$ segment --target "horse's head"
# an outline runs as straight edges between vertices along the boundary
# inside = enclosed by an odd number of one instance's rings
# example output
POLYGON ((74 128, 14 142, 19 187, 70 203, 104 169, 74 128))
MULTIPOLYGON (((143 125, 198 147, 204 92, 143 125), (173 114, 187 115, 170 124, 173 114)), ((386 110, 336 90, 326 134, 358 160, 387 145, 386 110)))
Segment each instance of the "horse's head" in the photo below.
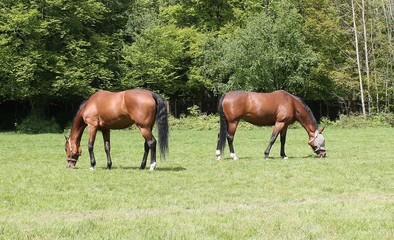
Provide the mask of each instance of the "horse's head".
POLYGON ((79 146, 77 147, 74 143, 74 147, 73 144, 71 142, 70 138, 65 136, 66 141, 65 148, 67 158, 66 159, 66 167, 70 168, 74 168, 78 160, 78 159, 82 152, 81 147, 79 146))
POLYGON ((326 157, 326 153, 325 140, 324 136, 322 134, 324 128, 320 128, 318 131, 317 129, 313 137, 309 140, 309 144, 312 148, 318 157, 323 158, 321 157, 326 157))

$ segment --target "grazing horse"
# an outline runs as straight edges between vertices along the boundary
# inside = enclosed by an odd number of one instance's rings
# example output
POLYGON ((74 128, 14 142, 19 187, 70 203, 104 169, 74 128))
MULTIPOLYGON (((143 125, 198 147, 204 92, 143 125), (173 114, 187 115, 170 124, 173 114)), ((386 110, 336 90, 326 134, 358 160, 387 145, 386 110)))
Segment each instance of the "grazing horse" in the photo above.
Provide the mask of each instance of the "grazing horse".
POLYGON ((309 144, 317 155, 319 157, 326 157, 325 140, 322 134, 323 128, 319 129, 316 121, 309 107, 300 99, 282 90, 269 93, 261 93, 242 91, 235 91, 229 92, 222 97, 219 102, 220 126, 216 154, 218 161, 221 157, 225 146, 226 137, 228 142, 230 150, 230 155, 234 160, 238 159, 234 151, 233 142, 237 126, 241 119, 258 126, 274 126, 272 134, 268 146, 265 151, 265 158, 267 159, 272 146, 280 133, 281 148, 280 153, 282 158, 287 159, 285 152, 285 145, 287 129, 289 125, 297 121, 304 127, 308 134, 309 140, 309 144))
POLYGON ((78 112, 75 117, 71 130, 70 137, 66 137, 66 143, 65 148, 67 155, 67 167, 74 168, 82 151, 80 144, 82 135, 85 128, 88 127, 89 131, 88 146, 90 157, 91 169, 94 169, 96 162, 93 150, 96 134, 98 130, 102 131, 104 142, 104 146, 107 158, 107 168, 111 169, 112 163, 110 155, 110 129, 123 129, 129 127, 134 124, 138 127, 145 140, 144 149, 144 153, 140 169, 145 169, 149 149, 151 153, 150 171, 156 169, 156 140, 152 134, 152 130, 156 120, 158 127, 158 140, 160 148, 161 157, 165 158, 165 155, 168 150, 168 115, 166 106, 160 96, 147 90, 139 89, 133 89, 120 92, 99 91, 93 94, 86 102, 82 104, 78 112))

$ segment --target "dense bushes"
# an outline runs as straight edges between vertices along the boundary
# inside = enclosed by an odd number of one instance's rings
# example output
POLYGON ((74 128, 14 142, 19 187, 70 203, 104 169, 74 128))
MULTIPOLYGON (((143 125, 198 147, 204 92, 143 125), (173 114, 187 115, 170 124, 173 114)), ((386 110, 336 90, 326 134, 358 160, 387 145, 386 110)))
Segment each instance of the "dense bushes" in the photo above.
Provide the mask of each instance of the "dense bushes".
MULTIPOLYGON (((366 116, 358 115, 341 115, 338 120, 332 121, 324 117, 319 124, 321 127, 338 128, 356 128, 379 127, 394 127, 394 113, 385 113, 387 114, 370 115, 366 116)), ((186 129, 205 130, 219 130, 219 115, 202 115, 195 112, 196 109, 193 108, 188 111, 193 113, 188 116, 183 115, 179 119, 172 116, 169 117, 170 130, 182 130, 186 129)), ((50 120, 45 119, 39 116, 32 115, 29 116, 16 126, 17 131, 21 133, 35 134, 40 133, 57 133, 61 132, 61 129, 54 119, 50 120)), ((241 121, 238 126, 245 129, 251 129, 256 127, 244 121, 241 121)), ((297 122, 290 126, 290 128, 301 128, 303 127, 297 122)), ((71 129, 71 124, 67 127, 71 129)), ((133 131, 137 128, 132 127, 133 131)))
POLYGON ((16 128, 17 132, 30 134, 49 133, 59 133, 61 132, 61 128, 59 124, 55 121, 55 119, 48 120, 38 115, 30 115, 24 119, 20 124, 16 124, 16 128))
MULTIPOLYGON (((357 128, 380 127, 394 127, 394 113, 384 113, 386 114, 362 115, 340 115, 339 119, 331 122, 328 118, 324 118, 320 121, 319 126, 325 127, 346 128, 357 128)), ((219 125, 219 117, 215 115, 209 116, 199 116, 183 118, 174 120, 172 123, 177 123, 171 126, 177 129, 177 126, 180 126, 188 128, 203 129, 217 129, 219 125)), ((241 127, 252 128, 253 126, 247 122, 241 121, 240 124, 241 127)), ((290 126, 290 128, 302 128, 302 126, 297 122, 290 126)))
MULTIPOLYGON (((327 118, 323 118, 319 124, 319 126, 324 127, 347 128, 356 128, 379 127, 394 127, 394 113, 385 113, 387 114, 369 115, 365 116, 359 115, 341 115, 338 120, 331 121, 327 118)), ((195 115, 193 116, 185 117, 185 116, 178 119, 170 116, 169 123, 171 129, 185 129, 208 130, 219 130, 219 115, 195 115)), ((239 127, 250 129, 256 127, 251 124, 244 121, 239 122, 239 127)), ((302 128, 302 126, 297 122, 288 127, 293 128, 302 128)))
POLYGON ((382 114, 366 115, 367 116, 359 115, 341 115, 338 120, 334 121, 331 121, 326 118, 323 118, 320 124, 320 125, 329 127, 350 128, 355 128, 378 127, 394 127, 394 113, 384 113, 386 114, 382 114))

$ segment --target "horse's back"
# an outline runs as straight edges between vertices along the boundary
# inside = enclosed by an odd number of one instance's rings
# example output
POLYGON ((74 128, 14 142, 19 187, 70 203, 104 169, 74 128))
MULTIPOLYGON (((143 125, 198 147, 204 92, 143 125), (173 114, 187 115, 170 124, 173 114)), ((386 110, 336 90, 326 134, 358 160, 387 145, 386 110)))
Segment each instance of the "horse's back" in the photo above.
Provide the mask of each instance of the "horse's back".
POLYGON ((132 89, 134 90, 130 90, 124 91, 124 106, 127 110, 128 114, 134 119, 140 118, 143 116, 142 115, 146 117, 154 117, 156 112, 156 102, 151 92, 147 90, 139 89, 132 89))
POLYGON ((155 102, 150 91, 139 89, 133 89, 119 92, 101 91, 95 93, 89 98, 84 107, 84 118, 86 123, 102 128, 125 128, 137 122, 145 123, 146 122, 151 123, 150 119, 154 118, 155 110, 155 102))
POLYGON ((277 121, 287 120, 291 121, 293 117, 292 106, 293 99, 292 95, 282 90, 281 90, 270 93, 262 93, 243 91, 233 91, 226 94, 223 100, 222 106, 227 118, 230 120, 236 120, 243 119, 255 125, 273 125, 277 121))

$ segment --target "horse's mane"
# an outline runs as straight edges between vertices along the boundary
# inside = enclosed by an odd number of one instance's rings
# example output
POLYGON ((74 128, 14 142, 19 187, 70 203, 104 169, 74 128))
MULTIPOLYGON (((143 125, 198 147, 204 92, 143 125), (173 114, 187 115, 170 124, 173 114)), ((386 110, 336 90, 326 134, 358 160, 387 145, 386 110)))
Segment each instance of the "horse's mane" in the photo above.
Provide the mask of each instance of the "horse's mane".
POLYGON ((312 120, 312 122, 314 125, 316 129, 318 129, 318 125, 316 120, 311 110, 302 99, 293 95, 295 99, 296 99, 300 102, 307 112, 312 120))
POLYGON ((85 104, 86 104, 87 100, 83 100, 80 105, 79 108, 78 112, 85 104))
POLYGON ((80 105, 76 114, 75 113, 74 119, 75 119, 81 110, 85 105, 87 101, 88 100, 83 100, 80 105))

